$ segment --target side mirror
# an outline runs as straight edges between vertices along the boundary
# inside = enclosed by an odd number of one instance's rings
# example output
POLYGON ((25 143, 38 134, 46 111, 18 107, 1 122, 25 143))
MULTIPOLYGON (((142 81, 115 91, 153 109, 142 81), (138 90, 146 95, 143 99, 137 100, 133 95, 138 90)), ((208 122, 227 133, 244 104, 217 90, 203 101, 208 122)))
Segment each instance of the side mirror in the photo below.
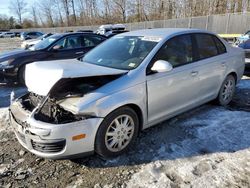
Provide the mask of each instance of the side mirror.
POLYGON ((156 72, 160 72, 158 73, 163 72, 168 72, 172 70, 173 68, 173 66, 167 61, 161 60, 157 60, 154 64, 151 69, 151 71, 156 72))
POLYGON ((52 48, 55 52, 56 51, 63 48, 61 45, 56 45, 52 48))

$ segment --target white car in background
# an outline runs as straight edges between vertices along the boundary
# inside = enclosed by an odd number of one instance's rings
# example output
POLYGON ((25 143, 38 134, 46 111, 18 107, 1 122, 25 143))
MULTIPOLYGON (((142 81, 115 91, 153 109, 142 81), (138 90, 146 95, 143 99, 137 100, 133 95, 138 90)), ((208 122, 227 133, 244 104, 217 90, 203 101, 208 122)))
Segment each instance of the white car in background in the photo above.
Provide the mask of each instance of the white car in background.
POLYGON ((101 35, 105 35, 107 32, 112 31, 124 31, 126 28, 126 26, 122 24, 115 24, 113 25, 110 24, 106 25, 102 25, 97 29, 96 33, 101 35))
POLYGON ((22 41, 21 48, 26 49, 27 49, 32 46, 33 46, 43 40, 52 35, 54 34, 51 33, 47 33, 49 34, 45 34, 35 39, 30 39, 23 42, 22 41))
POLYGON ((4 32, 0 34, 0 38, 11 38, 15 37, 15 34, 12 32, 4 32))
POLYGON ((241 79, 245 67, 243 50, 239 48, 234 48, 214 34, 203 30, 168 28, 166 29, 154 29, 129 32, 114 36, 87 53, 84 57, 78 59, 46 62, 38 62, 27 65, 25 74, 27 87, 29 92, 15 101, 10 107, 10 120, 18 140, 27 150, 41 157, 57 159, 62 158, 78 157, 82 155, 88 155, 95 152, 105 158, 117 156, 127 151, 136 139, 140 131, 179 114, 215 99, 220 105, 225 106, 229 104, 233 97, 236 83, 241 79))

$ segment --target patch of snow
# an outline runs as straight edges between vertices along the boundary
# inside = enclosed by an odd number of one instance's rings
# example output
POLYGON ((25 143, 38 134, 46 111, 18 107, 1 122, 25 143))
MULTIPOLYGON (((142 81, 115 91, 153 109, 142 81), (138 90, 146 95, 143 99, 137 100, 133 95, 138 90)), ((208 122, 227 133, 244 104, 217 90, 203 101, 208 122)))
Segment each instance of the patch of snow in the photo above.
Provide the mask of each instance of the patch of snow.
MULTIPOLYGON (((177 185, 181 187, 191 186, 196 187, 225 187, 229 185, 232 187, 238 185, 247 187, 250 186, 250 128, 250 113, 239 111, 229 111, 222 107, 216 107, 201 113, 175 125, 180 126, 186 130, 190 137, 181 141, 173 143, 163 143, 156 153, 153 161, 142 167, 140 171, 132 176, 131 180, 125 185, 128 187, 171 187, 177 185)), ((244 87, 247 84, 243 83, 244 87)))
POLYGON ((6 127, 8 123, 7 123, 9 119, 8 108, 0 108, 0 131, 6 130, 6 127))
POLYGON ((250 89, 250 81, 249 77, 243 77, 241 81, 240 79, 240 81, 237 85, 238 88, 243 89, 250 89))

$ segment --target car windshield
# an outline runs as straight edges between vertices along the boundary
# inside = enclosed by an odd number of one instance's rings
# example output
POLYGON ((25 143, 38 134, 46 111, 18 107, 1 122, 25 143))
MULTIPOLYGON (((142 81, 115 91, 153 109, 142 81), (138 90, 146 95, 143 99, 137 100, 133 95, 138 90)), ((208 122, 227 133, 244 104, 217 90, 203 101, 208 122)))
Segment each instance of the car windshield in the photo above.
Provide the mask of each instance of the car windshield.
POLYGON ((156 37, 149 37, 129 36, 117 36, 110 39, 98 46, 94 49, 85 55, 82 59, 83 62, 85 62, 102 66, 126 70, 130 70, 134 69, 139 66, 144 59, 160 40, 160 38, 156 37))
POLYGON ((37 50, 41 50, 46 48, 50 46, 52 43, 62 37, 60 36, 62 35, 53 35, 49 37, 44 40, 41 41, 35 45, 30 47, 29 50, 33 50, 31 51, 37 50))

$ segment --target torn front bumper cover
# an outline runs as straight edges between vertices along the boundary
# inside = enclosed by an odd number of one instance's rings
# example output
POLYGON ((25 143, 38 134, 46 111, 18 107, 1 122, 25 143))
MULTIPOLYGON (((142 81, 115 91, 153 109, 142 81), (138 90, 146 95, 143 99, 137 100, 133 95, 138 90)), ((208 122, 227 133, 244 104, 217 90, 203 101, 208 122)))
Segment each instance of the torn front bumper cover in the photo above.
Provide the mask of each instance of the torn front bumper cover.
POLYGON ((55 159, 74 158, 89 155, 94 153, 95 136, 99 126, 103 119, 104 118, 93 118, 65 124, 54 124, 46 123, 39 121, 35 120, 33 116, 30 112, 23 109, 20 103, 16 102, 10 106, 10 121, 15 133, 18 140, 22 146, 31 152, 38 156, 45 158, 55 159), (85 138, 78 140, 74 140, 73 137, 80 134, 86 134, 85 138))

